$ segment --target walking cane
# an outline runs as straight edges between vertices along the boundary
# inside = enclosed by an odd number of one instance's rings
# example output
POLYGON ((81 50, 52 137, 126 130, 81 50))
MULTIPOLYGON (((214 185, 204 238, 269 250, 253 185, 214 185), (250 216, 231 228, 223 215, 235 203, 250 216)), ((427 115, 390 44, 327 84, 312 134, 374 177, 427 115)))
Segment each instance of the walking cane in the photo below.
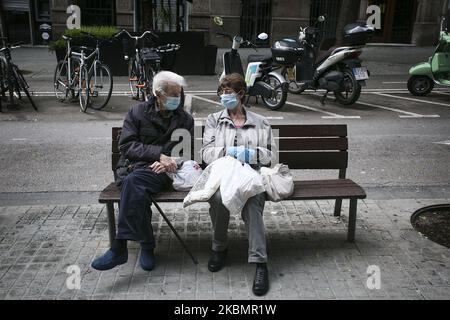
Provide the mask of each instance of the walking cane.
POLYGON ((178 239, 184 248, 191 258, 193 260, 194 264, 198 264, 198 262, 197 260, 190 251, 189 249, 183 240, 179 235, 169 220, 152 196, 150 194, 150 199, 151 201, 155 206, 161 215, 172 231, 178 239))

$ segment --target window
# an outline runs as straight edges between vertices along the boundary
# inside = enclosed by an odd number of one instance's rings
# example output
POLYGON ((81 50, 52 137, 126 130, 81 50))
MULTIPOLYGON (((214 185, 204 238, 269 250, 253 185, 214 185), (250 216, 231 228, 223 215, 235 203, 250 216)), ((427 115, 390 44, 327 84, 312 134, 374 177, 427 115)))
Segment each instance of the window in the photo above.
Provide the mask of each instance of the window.
POLYGON ((82 25, 115 25, 115 0, 79 0, 78 4, 81 10, 81 21, 82 25))
POLYGON ((272 14, 271 11, 271 0, 251 0, 249 1, 243 1, 242 8, 242 12, 240 24, 240 31, 241 35, 244 39, 260 45, 268 44, 268 40, 261 40, 257 38, 258 34, 264 32, 270 35, 272 14))

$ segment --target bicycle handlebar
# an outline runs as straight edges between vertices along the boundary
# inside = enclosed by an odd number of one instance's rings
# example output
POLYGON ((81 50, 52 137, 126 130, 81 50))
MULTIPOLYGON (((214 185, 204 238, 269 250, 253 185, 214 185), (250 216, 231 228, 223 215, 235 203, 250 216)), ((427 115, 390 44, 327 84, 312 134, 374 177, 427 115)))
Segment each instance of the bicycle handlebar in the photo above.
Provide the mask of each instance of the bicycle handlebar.
POLYGON ((156 38, 159 38, 159 36, 151 31, 148 30, 144 32, 141 36, 132 36, 127 30, 123 29, 113 37, 117 37, 123 33, 126 33, 129 37, 134 39, 136 40, 144 38, 147 34, 149 34, 156 38))

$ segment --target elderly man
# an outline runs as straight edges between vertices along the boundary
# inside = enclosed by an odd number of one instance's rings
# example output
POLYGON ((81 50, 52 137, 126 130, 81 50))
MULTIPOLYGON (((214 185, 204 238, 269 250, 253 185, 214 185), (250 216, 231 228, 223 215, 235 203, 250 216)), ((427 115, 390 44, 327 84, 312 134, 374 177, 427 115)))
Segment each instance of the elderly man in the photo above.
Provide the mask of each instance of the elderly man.
POLYGON ((171 155, 172 149, 179 141, 171 141, 171 135, 175 129, 187 129, 193 138, 194 119, 183 110, 184 101, 183 88, 185 84, 184 78, 172 72, 163 71, 155 75, 153 82, 153 92, 154 96, 147 101, 132 107, 128 112, 125 118, 119 142, 121 156, 116 169, 116 183, 121 186, 121 199, 119 209, 118 230, 117 235, 110 249, 92 262, 92 267, 98 270, 109 270, 128 261, 127 240, 131 240, 140 242, 141 249, 139 262, 142 268, 149 271, 153 269, 155 265, 154 249, 155 243, 151 222, 151 203, 149 195, 160 192, 171 187, 172 182, 165 172, 174 172, 177 167, 175 160, 171 155))

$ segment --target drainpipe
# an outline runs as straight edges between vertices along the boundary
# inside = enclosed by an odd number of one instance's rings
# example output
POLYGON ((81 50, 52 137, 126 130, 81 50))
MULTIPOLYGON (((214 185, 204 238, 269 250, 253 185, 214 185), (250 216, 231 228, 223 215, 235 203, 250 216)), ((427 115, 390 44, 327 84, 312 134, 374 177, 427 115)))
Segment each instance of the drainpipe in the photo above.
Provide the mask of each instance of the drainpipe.
MULTIPOLYGON (((1 7, 2 5, 0 4, 0 9, 1 9, 0 12, 0 37, 4 37, 5 36, 3 27, 3 9, 1 7)), ((1 45, 1 41, 0 43, 1 45)))
POLYGON ((136 32, 139 30, 140 18, 140 0, 134 0, 133 20, 133 31, 136 32))

